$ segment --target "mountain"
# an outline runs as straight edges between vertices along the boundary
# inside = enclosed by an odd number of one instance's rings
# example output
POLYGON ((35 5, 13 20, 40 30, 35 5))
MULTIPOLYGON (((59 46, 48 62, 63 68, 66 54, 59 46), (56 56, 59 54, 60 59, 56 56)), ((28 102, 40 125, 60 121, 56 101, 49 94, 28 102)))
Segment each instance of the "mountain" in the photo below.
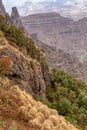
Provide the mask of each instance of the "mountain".
POLYGON ((19 11, 22 16, 26 16, 30 14, 45 13, 50 13, 48 12, 52 13, 50 12, 56 12, 62 15, 62 16, 71 18, 75 20, 77 20, 87 16, 87 2, 86 0, 80 1, 72 0, 74 1, 68 0, 70 1, 66 0, 54 0, 56 1, 50 0, 51 1, 47 0, 38 2, 32 2, 29 0, 26 2, 24 3, 26 4, 21 5, 23 6, 18 7, 19 11))
POLYGON ((30 33, 36 33, 38 37, 39 40, 46 44, 51 46, 55 46, 57 48, 64 50, 64 51, 69 53, 76 57, 80 57, 79 58, 82 56, 83 58, 86 57, 87 53, 86 54, 87 44, 86 45, 87 37, 87 18, 84 18, 76 22, 75 22, 71 19, 63 17, 56 13, 47 13, 43 14, 38 14, 30 15, 25 17, 21 17, 22 22, 26 30, 30 33), (38 31, 39 30, 41 31, 38 31))
MULTIPOLYGON (((28 32, 33 36, 33 35, 37 37, 36 39, 37 39, 43 43, 44 43, 45 47, 42 47, 47 51, 45 51, 47 55, 48 60, 51 66, 55 67, 60 67, 68 71, 68 72, 72 72, 75 73, 75 74, 86 82, 87 82, 86 76, 87 78, 86 71, 83 70, 86 69, 86 65, 85 67, 83 63, 87 61, 87 51, 86 53, 87 47, 87 43, 86 45, 87 37, 87 18, 84 18, 76 22, 75 22, 71 19, 62 17, 62 16, 56 13, 45 13, 43 14, 35 14, 24 17, 21 17, 21 20, 23 25, 28 32), (72 68, 71 66, 72 64, 72 68), (79 67, 76 67, 77 66, 79 67)), ((33 39, 35 38, 34 36, 33 39)))
POLYGON ((40 96, 44 97, 45 100, 46 98, 46 92, 47 86, 53 87, 52 86, 52 76, 46 61, 44 53, 38 48, 36 48, 33 41, 29 38, 24 35, 24 33, 23 29, 17 27, 13 24, 12 24, 6 19, 8 18, 1 15, 0 16, 0 129, 4 130, 5 129, 20 129, 27 130, 25 129, 32 130, 38 130, 38 129, 42 130, 46 129, 50 130, 51 129, 55 130, 56 129, 64 129, 62 130, 68 129, 77 130, 77 128, 76 128, 67 121, 66 121, 64 117, 60 116, 57 111, 50 108, 40 102, 36 102, 31 95, 37 94, 40 96))
POLYGON ((50 46, 43 43, 39 40, 38 39, 36 34, 31 34, 31 36, 35 43, 39 48, 43 48, 45 52, 46 56, 48 62, 50 67, 53 68, 53 67, 56 68, 54 67, 61 69, 65 70, 65 71, 70 73, 74 73, 76 76, 77 77, 81 79, 86 82, 87 82, 87 78, 86 80, 87 75, 86 68, 87 68, 86 65, 87 62, 84 62, 84 64, 79 61, 79 60, 68 53, 60 49, 58 49, 55 47, 50 46))
MULTIPOLYGON (((11 130, 15 129, 24 130, 28 129, 29 130, 62 130, 77 130, 78 128, 82 128, 82 130, 86 130, 87 126, 86 120, 87 118, 86 114, 87 112, 87 101, 86 103, 87 95, 86 97, 87 89, 87 85, 82 81, 78 79, 74 76, 72 74, 68 74, 62 70, 52 69, 52 71, 50 71, 50 69, 47 63, 45 54, 43 49, 38 48, 35 44, 41 44, 40 43, 38 39, 38 43, 35 43, 32 39, 32 38, 28 33, 26 36, 25 30, 21 27, 16 26, 15 18, 11 17, 12 18, 10 19, 14 21, 9 21, 9 17, 6 15, 3 16, 1 12, 0 19, 0 129, 4 130, 7 129, 11 130), (76 129, 72 124, 71 126, 72 121, 76 125, 76 129), (65 117, 63 117, 58 114, 61 114, 65 117), (71 121, 71 123, 68 122, 71 121), (52 110, 55 109, 57 110, 52 110)), ((12 16, 16 17, 15 13, 17 13, 17 17, 19 21, 20 16, 19 16, 16 8, 13 8, 12 16)), ((59 53, 61 52, 60 50, 59 53)))
POLYGON ((5 0, 3 0, 3 2, 5 6, 7 13, 8 11, 10 15, 11 13, 11 9, 14 5, 15 6, 18 8, 20 15, 25 16, 29 15, 30 14, 45 13, 52 12, 56 12, 62 15, 62 16, 71 18, 75 20, 82 19, 80 18, 87 17, 87 1, 85 0, 80 1, 76 0, 70 1, 72 0, 41 0, 43 1, 37 0, 39 1, 35 0, 21 0, 21 2, 17 0, 15 1, 17 2, 10 0, 8 0, 8 2, 5 0))

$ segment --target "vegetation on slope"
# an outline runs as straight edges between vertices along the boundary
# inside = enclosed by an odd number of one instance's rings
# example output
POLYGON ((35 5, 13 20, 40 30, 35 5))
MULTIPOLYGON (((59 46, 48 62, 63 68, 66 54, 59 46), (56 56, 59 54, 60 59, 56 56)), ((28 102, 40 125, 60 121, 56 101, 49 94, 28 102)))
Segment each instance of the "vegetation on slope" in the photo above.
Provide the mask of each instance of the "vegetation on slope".
POLYGON ((57 111, 49 108, 45 105, 40 102, 36 102, 31 96, 32 95, 27 94, 26 92, 21 90, 18 86, 13 84, 14 83, 7 78, 5 77, 1 78, 0 76, 0 129, 5 130, 7 129, 12 130, 62 130, 77 130, 76 128, 67 121, 61 116, 58 115, 57 111), (34 129, 30 128, 33 127, 34 129))
POLYGON ((34 43, 31 38, 29 38, 25 36, 23 28, 19 27, 17 27, 14 25, 8 22, 8 18, 1 15, 0 16, 0 29, 4 34, 5 36, 8 40, 10 44, 14 46, 18 46, 20 48, 24 48, 22 47, 26 48, 27 53, 33 58, 40 59, 41 53, 40 55, 40 50, 35 47, 34 43))
MULTIPOLYGON (((59 113, 66 117, 66 119, 67 119, 75 124, 79 125, 84 129, 82 130, 86 130, 87 126, 87 88, 86 84, 81 81, 76 79, 73 75, 65 73, 64 71, 60 70, 53 69, 53 76, 54 78, 53 83, 53 87, 48 87, 47 90, 47 97, 48 101, 43 100, 45 99, 40 99, 41 101, 53 108, 59 111, 59 113)), ((33 58, 40 59, 41 54, 40 53, 40 52, 35 46, 33 42, 30 38, 26 38, 24 35, 24 32, 22 28, 18 28, 13 25, 9 24, 7 18, 0 15, 0 30, 4 33, 2 34, 0 31, 0 37, 3 37, 3 34, 4 34, 7 39, 8 39, 10 44, 14 46, 18 46, 20 50, 22 47, 26 48, 28 54, 33 58)), ((7 98, 8 96, 7 94, 5 98, 3 94, 5 94, 3 90, 4 89, 0 90, 1 94, 1 98, 0 102, 2 107, 2 111, 6 112, 7 115, 4 116, 8 116, 10 115, 8 113, 5 105, 9 106, 8 107, 8 112, 10 109, 9 107, 11 107, 12 112, 11 115, 15 115, 16 116, 17 112, 16 114, 12 114, 16 111, 15 110, 18 110, 20 107, 9 99, 7 98), (6 104, 4 104, 3 105, 3 101, 6 101, 6 104), (8 103, 12 103, 12 105, 12 106, 10 106, 8 103), (15 109, 12 107, 14 105, 15 105, 14 107, 15 109), (6 108, 6 111, 3 110, 5 110, 6 108)), ((7 59, 8 66, 5 66, 6 65, 3 58, 0 61, 0 67, 2 74, 3 72, 3 70, 5 70, 5 75, 7 74, 9 70, 8 69, 10 64, 9 63, 7 59), (4 68, 2 67, 5 67, 5 69, 4 68), (7 67, 7 70, 6 68, 7 67)), ((22 114, 23 114, 21 118, 24 117, 23 120, 26 120, 26 116, 29 116, 27 112, 26 114, 24 109, 22 114)), ((15 101, 16 100, 18 104, 18 100, 15 99, 15 95, 11 95, 15 101)), ((5 93, 9 94, 9 90, 5 93)), ((1 125, 3 125, 3 122, 1 122, 1 125)), ((25 109, 27 109, 27 104, 26 107, 25 109)), ((37 100, 39 100, 39 99, 38 97, 37 100)), ((13 91, 12 89, 11 93, 13 91)), ((1 106, 0 108, 1 110, 1 106)), ((27 100, 26 101, 27 103, 27 100)), ((31 123, 32 125, 32 122, 31 123)))
POLYGON ((69 74, 62 70, 54 69, 52 69, 54 79, 53 80, 53 87, 48 87, 47 90, 47 100, 48 98, 47 102, 45 99, 40 98, 40 96, 35 95, 35 99, 38 100, 39 100, 46 104, 50 107, 54 109, 58 110, 59 114, 63 115, 64 117, 75 125, 80 129, 83 130, 87 130, 87 86, 84 82, 79 79, 76 78, 73 74, 69 74))

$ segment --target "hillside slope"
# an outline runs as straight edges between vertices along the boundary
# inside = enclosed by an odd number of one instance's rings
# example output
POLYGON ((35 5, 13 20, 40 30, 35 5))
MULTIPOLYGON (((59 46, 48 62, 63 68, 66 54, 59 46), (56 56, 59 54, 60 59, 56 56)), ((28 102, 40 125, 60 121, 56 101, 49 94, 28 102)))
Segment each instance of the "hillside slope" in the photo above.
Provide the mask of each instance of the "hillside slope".
POLYGON ((67 72, 75 74, 76 76, 77 77, 81 79, 86 82, 87 82, 86 73, 87 75, 86 70, 86 62, 85 64, 80 62, 79 60, 68 53, 60 49, 58 49, 55 47, 50 46, 45 44, 39 40, 38 39, 36 34, 32 34, 31 36, 35 43, 39 48, 43 48, 45 52, 46 56, 48 62, 50 67, 53 68, 53 67, 56 68, 54 67, 59 68, 65 70, 67 72))
POLYGON ((56 110, 53 110, 49 108, 45 105, 44 105, 40 102, 36 102, 31 96, 24 91, 20 90, 18 86, 13 84, 9 79, 5 78, 0 78, 0 113, 0 130, 7 130, 5 129, 14 130, 12 129, 19 130, 77 130, 76 128, 67 121, 61 116, 59 116, 56 110), (32 127, 34 128, 31 128, 32 127))
MULTIPOLYGON (((46 86, 51 86, 52 78, 49 67, 48 67, 47 63, 43 54, 39 49, 35 47, 34 43, 31 39, 24 36, 23 30, 20 29, 22 28, 17 28, 17 27, 8 23, 3 16, 0 16, 0 18, 2 22, 0 22, 0 27, 2 31, 1 33, 0 40, 0 57, 2 58, 1 61, 2 67, 3 65, 3 58, 6 63, 7 63, 9 58, 10 60, 11 58, 12 63, 11 67, 11 71, 12 75, 10 77, 14 79, 14 83, 15 82, 19 83, 19 87, 20 85, 22 89, 24 89, 29 92, 33 93, 37 93, 43 96, 45 96, 46 86), (4 57, 8 57, 8 59, 7 59, 4 57), (4 36, 5 34, 5 38, 4 36)), ((4 65, 4 69, 7 69, 8 66, 4 65)))

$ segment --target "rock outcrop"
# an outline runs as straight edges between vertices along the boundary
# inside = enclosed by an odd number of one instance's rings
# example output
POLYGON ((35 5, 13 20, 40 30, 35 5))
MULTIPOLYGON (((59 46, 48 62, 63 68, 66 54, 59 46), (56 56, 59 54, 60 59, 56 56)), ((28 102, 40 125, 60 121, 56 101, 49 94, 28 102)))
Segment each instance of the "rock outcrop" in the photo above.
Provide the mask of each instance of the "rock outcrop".
POLYGON ((23 26, 21 22, 19 13, 16 7, 13 7, 12 10, 11 17, 11 21, 17 26, 23 27, 21 26, 23 26))
POLYGON ((5 11, 4 4, 3 6, 2 0, 0 0, 0 14, 5 15, 6 12, 5 11))
POLYGON ((13 82, 17 82, 19 84, 20 88, 24 89, 28 92, 32 93, 36 93, 40 95, 45 96, 46 88, 47 85, 51 86, 51 84, 52 80, 50 71, 46 62, 43 62, 42 64, 38 61, 34 59, 32 59, 29 55, 27 56, 26 54, 26 56, 21 52, 15 48, 10 45, 9 44, 8 42, 4 43, 4 42, 2 43, 1 41, 0 46, 0 57, 8 56, 9 57, 12 59, 12 64, 11 71, 12 73, 11 78, 15 81, 13 82))

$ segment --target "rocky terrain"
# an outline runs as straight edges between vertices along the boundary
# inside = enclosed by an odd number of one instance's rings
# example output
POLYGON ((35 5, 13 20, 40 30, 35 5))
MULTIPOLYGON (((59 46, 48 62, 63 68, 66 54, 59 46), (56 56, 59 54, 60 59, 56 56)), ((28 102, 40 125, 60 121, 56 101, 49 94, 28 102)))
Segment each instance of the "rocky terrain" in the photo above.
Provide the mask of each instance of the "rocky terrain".
MULTIPOLYGON (((86 25, 87 18, 84 18, 76 22, 75 23, 72 19, 66 18, 65 18, 56 13, 48 13, 44 14, 38 14, 30 15, 25 17, 21 17, 21 19, 22 23, 26 30, 30 33, 34 40, 35 38, 44 43, 44 45, 41 45, 43 49, 44 48, 48 58, 48 61, 51 66, 60 68, 64 69, 69 72, 71 72, 75 74, 79 77, 86 82, 87 82, 86 67, 84 64, 84 61, 86 65, 87 56, 87 51, 86 53, 87 47, 87 43, 86 45, 87 37, 87 23, 86 25)), ((37 46, 41 46, 39 45, 37 44, 37 46)), ((40 42, 36 42, 38 43, 40 42)))
POLYGON ((47 13, 43 14, 38 14, 30 15, 25 17, 21 17, 22 22, 26 30, 31 33, 36 33, 38 37, 38 39, 47 45, 54 46, 59 49, 63 49, 62 50, 71 54, 78 57, 82 56, 83 58, 86 57, 87 53, 86 54, 87 44, 86 45, 87 37, 87 18, 84 18, 76 22, 75 23, 72 19, 66 18, 65 18, 56 13, 47 13))
MULTIPOLYGON (((46 98, 46 87, 48 86, 52 87, 52 76, 46 61, 45 59, 45 55, 40 51, 41 54, 40 59, 33 57, 34 55, 35 54, 31 55, 32 50, 29 51, 31 52, 27 52, 26 44, 25 47, 25 51, 24 49, 24 45, 20 47, 20 44, 15 44, 15 42, 19 41, 18 35, 16 35, 17 31, 20 31, 21 37, 27 41, 28 40, 29 40, 31 47, 35 47, 31 39, 30 38, 26 40, 25 36, 23 36, 21 30, 15 26, 11 25, 9 21, 5 21, 5 17, 1 16, 0 17, 1 21, 0 26, 0 73, 0 122, 0 130, 4 130, 8 129, 13 130, 13 129, 26 130, 42 130, 46 129, 50 130, 50 129, 54 130, 61 129, 65 130, 66 129, 77 130, 77 128, 76 128, 67 121, 61 116, 59 116, 56 110, 53 110, 44 105, 40 102, 36 102, 30 95, 38 94, 39 95, 46 98)), ((36 48, 37 52, 38 52, 39 48, 36 48)))
MULTIPOLYGON (((21 18, 16 7, 16 10, 12 10, 12 14, 13 14, 15 19, 17 19, 18 20, 14 20, 11 16, 11 18, 15 25, 18 25, 18 23, 25 29, 26 29, 27 35, 32 38, 37 46, 44 49, 47 57, 48 62, 51 67, 55 67, 63 69, 68 72, 74 73, 77 77, 87 82, 86 64, 86 45, 85 46, 83 45, 87 43, 86 42, 86 37, 85 40, 83 44, 83 39, 80 40, 81 37, 77 37, 73 41, 72 38, 75 38, 75 36, 72 36, 75 32, 70 33, 70 30, 68 33, 58 34, 58 31, 61 30, 69 28, 72 26, 73 26, 74 22, 72 19, 64 18, 58 14, 56 13, 41 14, 35 15, 31 15, 23 18, 23 17, 21 18), (55 43, 53 39, 55 39, 57 40, 56 43, 55 43), (61 38, 60 40, 59 36, 60 34, 61 38), (58 39, 58 41, 55 37, 55 35, 58 39), (68 39, 66 38, 70 36, 70 38, 68 39), (74 43, 75 40, 77 41, 74 43), (77 42, 79 42, 80 43, 76 43, 77 42), (81 45, 80 42, 82 42, 81 45), (85 60, 85 65, 84 63, 85 60), (21 21, 23 22, 20 22, 21 21), (79 41, 78 40, 79 38, 79 41)), ((81 21, 80 19, 78 26, 84 28, 84 23, 83 25, 81 21), (82 26, 80 25, 82 24, 82 26)), ((86 19, 86 18, 82 20, 83 21, 87 20, 86 19)), ((78 33, 80 34, 78 35, 84 35, 82 34, 78 33)), ((77 30, 76 33, 78 34, 77 30)), ((75 24, 77 23, 76 21, 75 24)), ((82 32, 83 33, 85 30, 82 32)))
POLYGON ((79 61, 79 60, 68 53, 62 50, 55 47, 50 46, 43 43, 39 40, 38 39, 36 34, 32 34, 31 36, 35 42, 35 43, 39 48, 43 48, 45 52, 46 56, 48 62, 50 67, 59 68, 65 70, 65 71, 70 73, 74 73, 76 76, 77 77, 81 79, 86 82, 87 82, 87 77, 86 79, 87 75, 86 77, 87 74, 86 69, 86 62, 83 63, 79 61))
POLYGON ((38 61, 34 60, 29 56, 26 56, 22 53, 13 47, 6 44, 2 45, 1 46, 2 42, 0 45, 0 57, 8 56, 9 57, 12 59, 12 63, 13 63, 12 67, 12 71, 13 75, 12 73, 11 79, 12 77, 16 80, 19 79, 19 81, 18 81, 21 87, 21 88, 26 89, 27 92, 36 93, 40 93, 38 94, 44 95, 46 90, 46 85, 50 85, 51 79, 50 72, 46 63, 41 67, 40 63, 38 61), (48 71, 45 71, 45 67, 46 69, 48 71), (48 76, 48 77, 46 76, 47 74, 48 76))
MULTIPOLYGON (((6 16, 1 13, 0 16, 0 130, 56 130, 77 130, 78 128, 82 128, 82 130, 86 130, 87 122, 86 124, 87 114, 86 116, 87 102, 83 99, 87 99, 86 93, 87 91, 86 84, 71 74, 68 74, 63 71, 54 69, 51 72, 48 63, 47 65, 46 57, 48 51, 51 55, 56 50, 60 58, 64 56, 62 50, 53 48, 46 45, 41 42, 37 39, 27 33, 26 35, 25 31, 20 23, 20 17, 18 13, 16 8, 14 8, 11 17, 11 21, 9 21, 9 17, 6 16), (36 43, 39 47, 43 47, 46 51, 47 48, 46 56, 43 49, 37 47, 34 43, 36 43), (18 21, 15 21, 15 16, 17 16, 18 21), (70 124, 69 121, 77 127, 77 128, 70 124), (81 95, 81 101, 79 100, 81 95), (62 114, 63 116, 58 115, 62 114), (15 13, 16 11, 17 15, 15 13), (51 48, 51 53, 50 51, 51 48)), ((70 62, 75 68, 75 66, 73 63, 75 60, 68 54, 64 52, 65 56, 64 63, 67 58, 68 63, 70 62), (71 62, 68 60, 72 59, 71 62)), ((49 61, 51 59, 48 57, 49 61)), ((62 61, 59 58, 58 60, 62 61)))

